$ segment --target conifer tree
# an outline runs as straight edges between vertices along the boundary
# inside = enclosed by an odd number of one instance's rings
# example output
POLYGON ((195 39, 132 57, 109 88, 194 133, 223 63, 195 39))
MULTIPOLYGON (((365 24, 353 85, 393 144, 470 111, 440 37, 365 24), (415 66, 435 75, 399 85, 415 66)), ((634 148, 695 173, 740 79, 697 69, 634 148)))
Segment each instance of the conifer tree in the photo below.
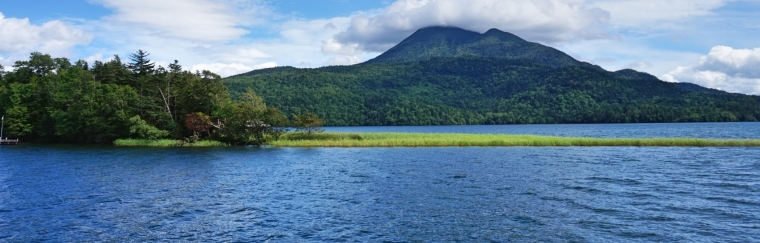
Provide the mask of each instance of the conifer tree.
POLYGON ((132 70, 135 75, 140 76, 144 76, 150 73, 154 70, 155 64, 156 63, 152 63, 150 59, 148 59, 149 53, 139 49, 136 53, 130 54, 130 60, 133 62, 127 66, 132 70))

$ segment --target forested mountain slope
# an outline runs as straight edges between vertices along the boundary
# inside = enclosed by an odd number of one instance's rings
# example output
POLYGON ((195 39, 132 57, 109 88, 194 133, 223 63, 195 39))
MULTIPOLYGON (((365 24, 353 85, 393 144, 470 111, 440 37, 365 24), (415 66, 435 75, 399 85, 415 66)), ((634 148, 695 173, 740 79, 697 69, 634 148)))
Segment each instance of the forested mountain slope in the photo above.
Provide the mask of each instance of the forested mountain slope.
POLYGON ((525 41, 516 36, 495 29, 482 34, 455 28, 434 27, 420 30, 387 52, 365 63, 351 66, 337 66, 312 69, 281 67, 255 71, 223 79, 234 97, 250 86, 269 104, 277 107, 287 114, 312 111, 326 119, 328 125, 432 125, 457 124, 568 123, 657 122, 711 121, 755 121, 760 119, 760 97, 722 92, 691 84, 676 84, 664 82, 651 75, 630 70, 609 72, 590 64, 578 61, 556 49, 525 41))

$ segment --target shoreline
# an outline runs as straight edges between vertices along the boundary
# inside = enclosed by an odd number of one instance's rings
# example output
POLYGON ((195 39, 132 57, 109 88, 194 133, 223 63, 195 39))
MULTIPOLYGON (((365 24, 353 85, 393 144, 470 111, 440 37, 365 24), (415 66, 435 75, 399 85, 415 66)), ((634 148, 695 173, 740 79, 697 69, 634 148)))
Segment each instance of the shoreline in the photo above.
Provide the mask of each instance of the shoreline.
POLYGON ((117 146, 126 147, 224 147, 229 146, 228 144, 216 141, 210 140, 204 140, 191 143, 186 142, 181 140, 169 139, 160 139, 156 140, 144 139, 118 139, 113 142, 113 145, 117 146))
MULTIPOLYGON (((617 146, 640 147, 760 147, 760 139, 714 139, 692 138, 603 138, 581 137, 566 137, 527 135, 499 134, 434 133, 407 133, 375 132, 358 133, 326 132, 314 134, 310 136, 300 133, 291 133, 283 135, 279 140, 266 142, 263 146, 280 147, 417 147, 504 147, 520 146, 541 147, 613 147, 617 146)), ((186 143, 180 140, 153 140, 121 139, 114 142, 115 146, 160 147, 221 147, 230 145, 216 141, 205 140, 192 143, 186 143)))

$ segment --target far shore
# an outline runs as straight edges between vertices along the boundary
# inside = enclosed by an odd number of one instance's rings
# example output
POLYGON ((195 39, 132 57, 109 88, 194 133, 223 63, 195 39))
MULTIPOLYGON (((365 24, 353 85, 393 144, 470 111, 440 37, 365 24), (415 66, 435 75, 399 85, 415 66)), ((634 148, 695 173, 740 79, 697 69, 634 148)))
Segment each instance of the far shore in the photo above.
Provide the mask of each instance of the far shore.
MULTIPOLYGON (((309 135, 302 133, 288 133, 276 140, 271 138, 263 145, 275 147, 457 147, 480 146, 506 147, 513 146, 564 147, 575 146, 626 146, 649 147, 760 147, 760 139, 712 139, 690 138, 603 138, 539 136, 533 135, 443 133, 344 133, 330 132, 328 133, 317 133, 309 135)), ((181 140, 156 140, 120 139, 113 143, 118 146, 182 147, 216 147, 229 145, 221 142, 204 140, 192 143, 188 143, 181 140)))

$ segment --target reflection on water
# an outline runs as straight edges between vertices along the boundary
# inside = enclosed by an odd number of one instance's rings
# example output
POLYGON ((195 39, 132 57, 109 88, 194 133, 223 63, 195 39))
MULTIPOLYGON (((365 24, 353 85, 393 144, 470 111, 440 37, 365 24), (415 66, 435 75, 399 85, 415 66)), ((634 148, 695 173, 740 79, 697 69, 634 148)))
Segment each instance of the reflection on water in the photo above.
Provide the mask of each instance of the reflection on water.
POLYGON ((542 242, 713 241, 752 242, 760 237, 760 148, 696 148, 578 147, 556 148, 531 147, 401 148, 243 148, 182 149, 117 148, 108 146, 21 146, 0 148, 0 242, 53 241, 58 242, 123 241, 238 241, 242 242, 275 241, 379 241, 396 242, 419 241, 520 241, 542 242))

